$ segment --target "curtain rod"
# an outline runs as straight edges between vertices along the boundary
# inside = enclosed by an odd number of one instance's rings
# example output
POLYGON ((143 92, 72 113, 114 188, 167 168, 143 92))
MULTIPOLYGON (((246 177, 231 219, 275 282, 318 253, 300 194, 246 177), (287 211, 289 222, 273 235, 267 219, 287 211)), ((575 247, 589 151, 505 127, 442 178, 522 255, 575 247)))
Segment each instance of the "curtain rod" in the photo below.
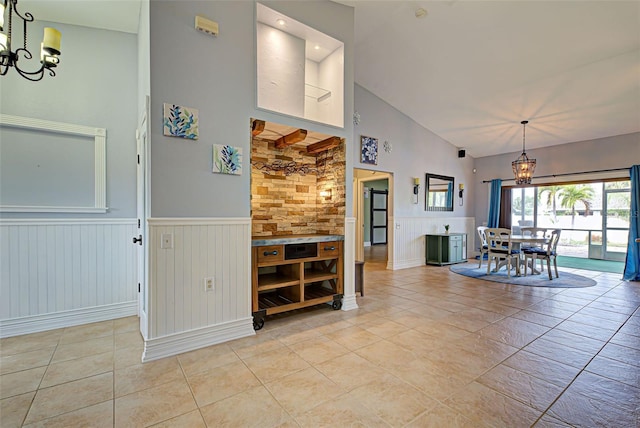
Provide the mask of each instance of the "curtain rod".
MULTIPOLYGON (((573 175, 589 174, 596 173, 619 171, 627 170, 630 168, 617 168, 613 169, 608 169, 588 171, 567 173, 555 174, 534 177, 537 178, 545 178, 566 176, 573 175)), ((503 181, 515 180, 513 177, 508 179, 500 179, 503 181)), ((491 183, 492 180, 483 180, 482 183, 491 183)))

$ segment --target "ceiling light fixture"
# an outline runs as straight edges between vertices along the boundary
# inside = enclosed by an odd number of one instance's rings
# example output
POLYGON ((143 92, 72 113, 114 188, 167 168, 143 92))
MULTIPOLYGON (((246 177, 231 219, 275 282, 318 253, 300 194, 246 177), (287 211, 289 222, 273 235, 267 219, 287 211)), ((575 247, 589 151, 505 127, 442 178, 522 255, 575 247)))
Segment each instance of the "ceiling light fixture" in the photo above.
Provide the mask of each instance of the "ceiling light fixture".
POLYGON ((418 18, 422 18, 426 16, 427 16, 427 10, 423 8, 418 8, 415 12, 415 17, 418 18))
POLYGON ((315 50, 319 50, 320 48, 320 46, 319 45, 315 45, 314 48, 315 50))
POLYGON ((28 12, 22 14, 18 11, 17 6, 18 0, 0 0, 0 44, 0 75, 6 75, 10 67, 14 67, 17 72, 23 77, 31 81, 38 81, 42 79, 46 69, 51 77, 55 76, 54 68, 59 64, 60 46, 61 33, 56 29, 48 27, 44 28, 44 38, 40 45, 40 68, 34 71, 26 71, 19 66, 18 62, 21 57, 25 60, 29 60, 33 58, 32 52, 27 49, 27 24, 33 22, 34 18, 32 14, 28 12), (13 16, 15 12, 16 17, 21 19, 23 23, 23 47, 12 51, 11 48, 13 16), (8 16, 8 24, 7 33, 4 32, 5 16, 5 11, 8 16))
POLYGON ((278 25, 283 26, 287 23, 286 22, 285 20, 280 18, 281 19, 277 19, 276 22, 278 25))
POLYGON ((532 180, 533 174, 535 170, 536 164, 536 159, 529 159, 526 154, 525 149, 525 132, 526 124, 529 122, 525 120, 520 123, 523 125, 523 152, 516 160, 512 162, 512 169, 515 176, 515 181, 516 185, 530 184, 532 180))

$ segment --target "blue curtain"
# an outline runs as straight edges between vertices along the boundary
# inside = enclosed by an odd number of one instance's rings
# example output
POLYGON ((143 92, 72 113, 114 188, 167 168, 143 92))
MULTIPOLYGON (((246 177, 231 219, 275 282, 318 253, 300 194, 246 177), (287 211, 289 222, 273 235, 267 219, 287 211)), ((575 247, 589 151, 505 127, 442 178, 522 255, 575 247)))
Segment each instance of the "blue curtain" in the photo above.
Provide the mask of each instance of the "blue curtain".
POLYGON ((627 253, 623 277, 624 280, 640 281, 640 243, 636 243, 635 240, 640 237, 640 165, 635 165, 630 168, 631 192, 630 217, 630 224, 627 253))
POLYGON ((495 179, 491 181, 490 200, 488 219, 487 225, 488 227, 497 228, 499 224, 500 207, 501 191, 501 179, 495 179))
POLYGON ((446 205, 448 207, 453 207, 453 183, 451 182, 449 182, 447 186, 446 205))

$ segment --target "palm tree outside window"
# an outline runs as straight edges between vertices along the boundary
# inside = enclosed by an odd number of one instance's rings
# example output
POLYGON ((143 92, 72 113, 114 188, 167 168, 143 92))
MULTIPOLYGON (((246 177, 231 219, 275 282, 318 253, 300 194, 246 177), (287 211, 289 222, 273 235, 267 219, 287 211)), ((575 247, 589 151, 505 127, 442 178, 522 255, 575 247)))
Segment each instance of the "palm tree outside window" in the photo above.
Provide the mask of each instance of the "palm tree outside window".
POLYGON ((620 253, 626 246, 625 234, 629 231, 630 180, 616 180, 616 181, 555 184, 543 186, 515 187, 511 189, 511 223, 518 226, 519 221, 532 220, 535 227, 559 228, 563 229, 560 245, 564 254, 579 257, 600 258, 610 260, 620 260, 624 253, 620 253))

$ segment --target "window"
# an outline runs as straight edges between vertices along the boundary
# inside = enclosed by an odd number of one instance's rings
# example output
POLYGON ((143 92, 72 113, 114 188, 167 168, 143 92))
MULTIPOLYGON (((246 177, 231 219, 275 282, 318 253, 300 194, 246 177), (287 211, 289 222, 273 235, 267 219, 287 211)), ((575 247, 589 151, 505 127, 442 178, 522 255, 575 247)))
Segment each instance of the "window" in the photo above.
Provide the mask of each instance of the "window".
POLYGON ((560 184, 512 189, 512 225, 531 224, 536 227, 559 228, 563 230, 560 243, 564 255, 621 261, 625 258, 630 221, 630 180, 616 180, 618 181, 560 184))

